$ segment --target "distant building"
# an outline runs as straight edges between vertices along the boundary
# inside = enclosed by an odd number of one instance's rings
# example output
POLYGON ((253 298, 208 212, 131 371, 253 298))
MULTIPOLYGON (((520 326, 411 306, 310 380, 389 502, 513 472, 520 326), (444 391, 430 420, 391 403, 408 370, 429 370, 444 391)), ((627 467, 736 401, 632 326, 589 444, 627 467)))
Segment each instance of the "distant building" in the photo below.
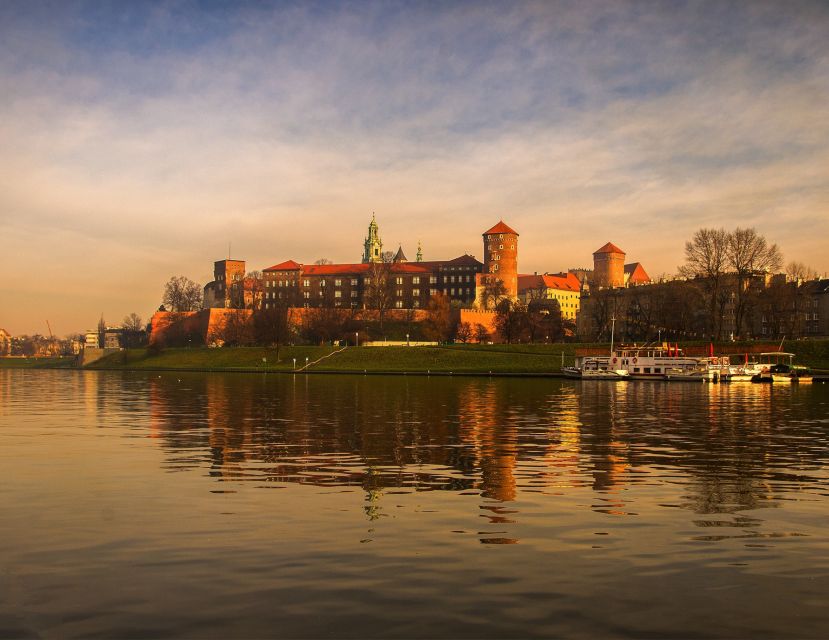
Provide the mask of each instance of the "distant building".
POLYGON ((559 273, 561 274, 523 275, 518 275, 518 296, 523 303, 529 304, 534 300, 542 299, 558 301, 560 307, 562 318, 575 321, 578 315, 580 307, 580 295, 581 285, 575 274, 571 273, 559 273))
POLYGON ((123 329, 107 327, 104 333, 104 349, 120 349, 123 345, 123 329))
POLYGON ((85 335, 85 340, 84 342, 85 348, 100 348, 99 339, 99 335, 97 330, 88 330, 85 335))

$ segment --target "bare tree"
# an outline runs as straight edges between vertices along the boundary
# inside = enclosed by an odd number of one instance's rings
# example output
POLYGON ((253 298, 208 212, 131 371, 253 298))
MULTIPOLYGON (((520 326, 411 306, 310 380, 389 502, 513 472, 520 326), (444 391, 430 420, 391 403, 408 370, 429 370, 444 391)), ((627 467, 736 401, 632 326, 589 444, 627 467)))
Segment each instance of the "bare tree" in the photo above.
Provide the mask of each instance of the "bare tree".
POLYGON ((791 261, 786 267, 786 274, 789 280, 804 282, 817 279, 819 273, 811 267, 803 263, 795 261, 791 261))
POLYGON ((474 336, 472 325, 468 322, 463 322, 458 325, 456 332, 456 339, 462 343, 466 343, 470 341, 474 336))
POLYGON ((499 302, 496 312, 495 323, 499 334, 507 343, 520 342, 522 337, 527 333, 528 325, 528 315, 526 306, 519 301, 512 301, 506 298, 499 302))
POLYGON ((97 326, 98 340, 98 346, 103 349, 105 345, 105 336, 107 325, 104 318, 103 313, 102 313, 97 326))
POLYGON ((707 297, 709 313, 709 331, 711 336, 719 340, 722 336, 722 313, 717 311, 721 298, 722 281, 728 266, 729 244, 729 235, 723 228, 717 229, 704 228, 696 231, 691 241, 686 242, 685 250, 686 262, 680 269, 680 273, 687 278, 695 278, 700 281, 707 297))
POLYGON ((429 301, 427 309, 428 315, 423 324, 423 331, 426 336, 431 339, 440 342, 444 342, 449 340, 455 332, 452 309, 450 303, 449 298, 443 294, 438 293, 432 296, 429 301))
POLYGON ((492 274, 487 274, 482 277, 482 282, 483 286, 481 296, 481 302, 484 309, 495 309, 501 301, 508 298, 508 292, 501 278, 492 274))
POLYGON ((758 234, 754 228, 738 228, 728 235, 728 247, 727 251, 728 265, 736 275, 737 283, 735 294, 735 329, 738 336, 742 336, 744 332, 744 323, 748 306, 753 292, 751 285, 751 281, 754 276, 777 271, 782 267, 782 256, 780 250, 776 244, 769 244, 764 236, 758 234))
POLYGON ((317 259, 314 263, 316 265, 328 265, 333 264, 333 261, 325 257, 317 259))
POLYGON ((380 329, 382 333, 386 311, 391 308, 394 302, 394 290, 392 274, 392 262, 372 262, 367 272, 367 279, 365 293, 367 307, 378 311, 380 329))
POLYGON ((163 303, 170 311, 178 313, 199 310, 202 304, 202 286, 183 276, 174 276, 166 283, 163 298, 163 303))
POLYGON ((135 348, 140 346, 144 343, 146 335, 141 317, 134 312, 124 318, 121 326, 124 346, 130 348, 135 348))
POLYGON ((253 326, 255 341, 259 344, 276 347, 276 357, 278 361, 280 347, 289 340, 292 332, 288 304, 281 302, 267 308, 254 311, 253 318, 253 326))
POLYGON ((475 329, 474 336, 476 341, 481 344, 489 341, 491 337, 489 332, 485 326, 479 323, 475 324, 475 329))

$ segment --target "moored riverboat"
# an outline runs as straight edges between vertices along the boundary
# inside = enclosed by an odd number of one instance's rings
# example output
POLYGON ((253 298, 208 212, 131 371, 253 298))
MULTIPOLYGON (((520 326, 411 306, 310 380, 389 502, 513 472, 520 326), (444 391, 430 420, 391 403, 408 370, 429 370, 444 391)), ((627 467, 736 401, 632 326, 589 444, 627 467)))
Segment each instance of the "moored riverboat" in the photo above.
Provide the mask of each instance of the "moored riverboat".
POLYGON ((669 380, 694 379, 698 377, 702 380, 708 379, 707 360, 698 358, 686 356, 678 346, 663 345, 623 345, 614 350, 610 359, 610 366, 626 371, 631 379, 648 380, 669 380))
POLYGON ((628 378, 627 371, 611 368, 610 356, 577 356, 573 367, 561 367, 562 374, 568 378, 594 380, 623 380, 628 378))
POLYGON ((752 382, 763 383, 782 382, 797 383, 812 382, 812 373, 808 368, 794 364, 795 354, 779 351, 762 353, 758 365, 762 370, 752 377, 752 382))

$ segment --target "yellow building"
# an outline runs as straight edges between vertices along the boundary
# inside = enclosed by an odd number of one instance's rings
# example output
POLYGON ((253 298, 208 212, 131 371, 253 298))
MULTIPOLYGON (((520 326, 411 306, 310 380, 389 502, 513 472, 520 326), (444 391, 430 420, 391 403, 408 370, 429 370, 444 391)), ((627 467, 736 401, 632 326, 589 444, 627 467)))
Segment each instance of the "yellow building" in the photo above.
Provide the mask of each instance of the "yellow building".
POLYGON ((575 321, 580 309, 580 284, 578 278, 572 273, 561 274, 525 275, 518 275, 519 300, 528 305, 531 301, 542 299, 558 301, 561 310, 562 318, 575 321))

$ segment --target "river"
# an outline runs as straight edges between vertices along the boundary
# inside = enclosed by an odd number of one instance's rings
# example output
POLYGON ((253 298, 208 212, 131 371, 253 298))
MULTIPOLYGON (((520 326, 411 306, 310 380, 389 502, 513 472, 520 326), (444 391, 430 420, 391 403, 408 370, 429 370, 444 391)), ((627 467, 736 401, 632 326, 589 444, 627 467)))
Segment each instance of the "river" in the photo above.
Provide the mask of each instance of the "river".
POLYGON ((550 637, 824 637, 829 631, 829 390, 826 385, 718 385, 516 379, 0 370, 0 637, 550 637))

